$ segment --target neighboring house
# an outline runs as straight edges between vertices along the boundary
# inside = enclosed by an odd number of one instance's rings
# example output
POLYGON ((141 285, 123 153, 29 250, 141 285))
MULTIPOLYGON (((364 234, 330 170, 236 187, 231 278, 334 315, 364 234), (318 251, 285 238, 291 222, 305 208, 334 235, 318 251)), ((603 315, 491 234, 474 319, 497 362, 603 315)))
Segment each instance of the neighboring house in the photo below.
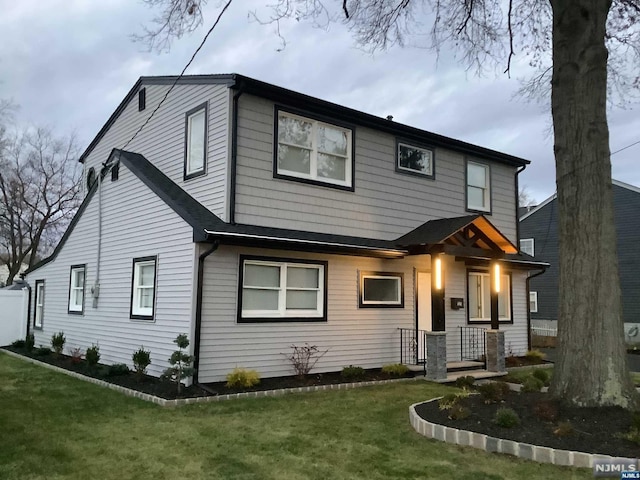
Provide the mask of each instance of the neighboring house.
POLYGON ((200 382, 220 381, 236 366, 256 369, 265 377, 293 374, 287 358, 292 346, 308 343, 328 351, 313 371, 335 371, 351 364, 371 368, 397 362, 414 363, 425 358, 417 331, 446 331, 447 358, 458 361, 491 323, 505 331, 507 347, 518 354, 528 349, 526 276, 542 265, 517 251, 517 172, 526 166, 526 160, 400 124, 239 75, 183 76, 147 125, 136 135, 177 77, 141 77, 81 157, 89 184, 86 197, 53 255, 29 271, 26 277, 33 290, 31 326, 38 344, 49 344, 52 333, 64 331, 69 346, 99 345, 103 361, 130 363, 132 352, 142 345, 151 351, 153 376, 161 373, 180 333, 188 333, 200 382), (499 265, 500 293, 491 293, 491 264, 499 265))
MULTIPOLYGON (((0 264, 0 288, 5 287, 9 276, 9 267, 5 264, 0 264)), ((14 278, 14 282, 20 278, 20 273, 25 272, 28 268, 28 264, 22 264, 18 275, 14 278)))
MULTIPOLYGON (((530 280, 530 291, 531 317, 533 324, 543 327, 552 325, 558 318, 559 275, 558 218, 556 194, 554 194, 535 208, 520 217, 520 246, 521 250, 550 265, 544 274, 530 280)), ((615 225, 617 234, 617 245, 618 263, 623 305, 623 317, 625 323, 640 323, 640 277, 638 273, 640 266, 640 188, 619 181, 612 180, 615 225)))

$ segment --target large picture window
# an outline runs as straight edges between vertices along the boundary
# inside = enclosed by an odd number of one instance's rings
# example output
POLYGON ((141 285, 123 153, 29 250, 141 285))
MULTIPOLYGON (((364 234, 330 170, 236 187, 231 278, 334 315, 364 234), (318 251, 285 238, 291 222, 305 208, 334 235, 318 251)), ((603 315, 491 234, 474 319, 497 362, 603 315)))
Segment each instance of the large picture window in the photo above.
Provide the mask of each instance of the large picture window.
POLYGON ((35 297, 34 320, 34 328, 38 329, 42 329, 43 325, 44 313, 45 289, 45 284, 44 280, 36 280, 35 285, 35 297))
POLYGON ((292 177, 313 183, 327 184, 352 189, 353 185, 352 130, 350 129, 282 111, 277 111, 277 140, 275 166, 275 174, 282 177, 292 177))
POLYGON ((397 158, 396 167, 396 171, 403 173, 415 174, 433 179, 435 177, 434 172, 434 154, 433 150, 429 148, 419 147, 409 143, 398 141, 396 154, 397 158))
POLYGON ((152 320, 154 318, 155 304, 156 276, 157 257, 151 257, 137 258, 133 260, 132 288, 130 317, 133 319, 152 320))
POLYGON ((272 321, 326 320, 325 292, 326 288, 326 262, 309 262, 297 260, 271 259, 258 259, 250 257, 241 257, 240 268, 241 288, 240 295, 239 322, 272 321))
MULTIPOLYGON (((490 299, 491 291, 491 279, 488 272, 482 272, 470 271, 468 274, 468 314, 469 322, 488 323, 491 321, 491 303, 490 299)), ((508 273, 501 275, 501 286, 498 298, 498 316, 500 322, 512 322, 511 295, 511 277, 508 273)))
POLYGON ((359 308, 374 307, 391 307, 402 308, 404 305, 403 290, 403 273, 378 272, 360 272, 360 291, 359 308))
POLYGON ((82 314, 84 307, 85 277, 86 269, 85 265, 75 265, 71 267, 70 278, 68 312, 74 314, 82 314))
POLYGON ((466 193, 467 209, 472 211, 491 212, 490 176, 490 169, 488 165, 469 161, 467 164, 467 189, 466 193))
POLYGON ((207 129, 207 103, 202 105, 186 113, 185 138, 185 156, 184 177, 187 179, 206 173, 206 151, 207 129))

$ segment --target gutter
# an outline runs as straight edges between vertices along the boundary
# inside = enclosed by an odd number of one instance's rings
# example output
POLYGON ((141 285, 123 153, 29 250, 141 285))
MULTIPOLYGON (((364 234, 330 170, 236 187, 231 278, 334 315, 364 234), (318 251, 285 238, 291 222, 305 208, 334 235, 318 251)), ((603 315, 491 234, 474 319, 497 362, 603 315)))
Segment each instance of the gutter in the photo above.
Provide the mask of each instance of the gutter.
POLYGON ((199 255, 198 262, 197 284, 196 305, 195 327, 194 342, 194 364, 193 384, 200 386, 198 379, 200 358, 199 354, 201 342, 202 307, 203 295, 204 271, 204 264, 205 260, 208 256, 216 251, 219 246, 219 242, 216 240, 209 249, 199 255))
POLYGON ((244 84, 240 82, 238 91, 234 95, 232 101, 232 120, 230 169, 229 214, 229 223, 235 226, 236 193, 237 158, 238 128, 239 97, 244 93, 244 84))
POLYGON ((550 265, 547 264, 545 268, 533 275, 527 277, 526 282, 526 293, 527 315, 527 340, 528 350, 531 350, 531 318, 530 303, 529 299, 530 295, 530 280, 546 272, 546 268, 550 265))

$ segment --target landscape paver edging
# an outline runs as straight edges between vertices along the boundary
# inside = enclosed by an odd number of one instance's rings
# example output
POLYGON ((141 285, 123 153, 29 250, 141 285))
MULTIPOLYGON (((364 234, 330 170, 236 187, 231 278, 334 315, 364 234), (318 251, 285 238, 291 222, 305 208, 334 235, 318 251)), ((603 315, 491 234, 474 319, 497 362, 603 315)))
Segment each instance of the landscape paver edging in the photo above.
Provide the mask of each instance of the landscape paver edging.
POLYGON ((91 377, 56 366, 0 348, 0 351, 8 355, 67 375, 81 380, 114 390, 129 396, 157 404, 164 407, 171 407, 199 403, 205 403, 247 398, 272 397, 295 393, 303 393, 330 390, 342 390, 407 381, 424 380, 423 377, 406 378, 372 381, 312 386, 238 393, 186 398, 169 400, 91 377))
POLYGON ((637 462, 637 459, 630 459, 605 455, 557 449, 529 444, 510 440, 493 437, 483 434, 454 428, 426 421, 417 414, 415 407, 422 404, 436 401, 443 397, 439 397, 423 402, 415 403, 409 407, 410 422, 415 431, 421 435, 433 439, 463 446, 469 446, 489 452, 502 453, 541 463, 549 463, 561 466, 572 466, 582 468, 593 468, 593 460, 603 460, 612 461, 616 460, 637 462))

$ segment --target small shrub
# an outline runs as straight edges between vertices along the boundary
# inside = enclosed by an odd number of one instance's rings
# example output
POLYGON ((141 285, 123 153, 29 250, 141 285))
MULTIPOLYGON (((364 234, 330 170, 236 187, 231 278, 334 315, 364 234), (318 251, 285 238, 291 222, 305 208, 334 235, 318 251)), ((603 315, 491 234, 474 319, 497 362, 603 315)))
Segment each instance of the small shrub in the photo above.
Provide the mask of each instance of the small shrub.
POLYGON ((534 350, 528 350, 525 354, 525 358, 530 361, 542 362, 546 357, 546 354, 545 354, 540 351, 536 349, 532 349, 534 350))
POLYGON ((12 342, 11 346, 15 348, 24 349, 26 344, 25 340, 20 339, 18 340, 14 340, 16 341, 12 342))
POLYGON ((473 376, 467 375, 468 376, 463 376, 456 379, 455 384, 456 387, 467 390, 471 389, 475 382, 475 378, 473 376))
POLYGON ((248 369, 242 368, 234 368, 233 371, 227 374, 226 379, 227 381, 226 386, 230 388, 238 387, 249 388, 254 386, 260 383, 260 377, 259 373, 255 370, 248 369))
POLYGON ((58 355, 59 355, 63 352, 66 339, 62 331, 57 333, 52 335, 51 342, 52 348, 54 352, 58 355))
POLYGON ((33 333, 29 333, 26 338, 25 341, 25 350, 29 352, 31 352, 33 349, 35 345, 35 338, 33 333))
POLYGON ((52 352, 50 348, 46 347, 39 347, 33 352, 35 356, 42 357, 50 355, 52 352))
POLYGON ((162 373, 162 378, 167 379, 177 384, 177 389, 179 395, 182 389, 182 380, 187 378, 193 375, 194 370, 191 365, 193 361, 193 356, 187 354, 183 350, 187 348, 190 343, 186 334, 179 334, 174 341, 178 347, 178 350, 174 351, 168 360, 171 366, 162 373))
POLYGON ((509 386, 504 382, 488 382, 477 387, 477 389, 481 395, 485 403, 495 403, 502 402, 510 392, 509 386))
POLYGON ((519 417, 515 411, 511 408, 501 407, 497 411, 494 417, 494 423, 504 428, 511 428, 519 425, 520 421, 519 417))
POLYGON ((116 363, 118 364, 113 364, 108 367, 106 374, 108 376, 119 376, 126 375, 130 373, 130 369, 129 368, 126 364, 122 363, 116 363))
POLYGON ((471 410, 463 405, 455 404, 449 409, 448 418, 452 420, 463 420, 467 418, 471 415, 471 410))
POLYGON ((532 375, 536 378, 543 382, 544 385, 548 385, 551 378, 551 373, 549 369, 538 368, 533 371, 532 375))
POLYGON ((459 404, 460 400, 468 397, 468 393, 465 391, 461 392, 455 393, 450 393, 445 395, 438 401, 439 409, 442 410, 448 410, 455 406, 459 404))
POLYGON ((313 368, 317 363, 328 351, 321 352, 317 346, 306 343, 302 346, 291 345, 292 353, 288 355, 284 354, 291 364, 296 375, 301 378, 306 376, 313 368))
POLYGON ((142 377, 146 372, 147 367, 151 364, 150 351, 146 351, 142 345, 138 350, 133 353, 132 358, 134 369, 139 377, 142 377))
POLYGON ((362 367, 350 365, 348 367, 344 367, 341 372, 341 376, 346 379, 360 379, 364 377, 366 372, 362 367))
POLYGON ((70 358, 71 356, 71 362, 74 364, 78 364, 82 361, 83 353, 81 348, 79 347, 72 347, 74 348, 69 348, 70 358))
POLYGON ((97 345, 93 345, 87 348, 85 355, 85 358, 89 367, 93 368, 97 365, 100 359, 99 346, 97 345))
POLYGON ((402 364, 388 364, 390 365, 385 365, 381 368, 382 373, 389 375, 389 376, 400 377, 407 375, 409 373, 409 369, 406 365, 402 364))
POLYGON ((637 427, 632 427, 628 432, 622 433, 618 433, 616 436, 623 439, 636 444, 640 446, 640 429, 636 428, 637 427))
POLYGON ((559 412, 558 407, 556 403, 548 400, 544 400, 539 402, 535 405, 533 410, 536 417, 540 419, 540 420, 552 422, 558 418, 559 412))
POLYGON ((559 423, 556 429, 554 429, 553 434, 559 437, 566 437, 574 434, 574 429, 570 422, 569 421, 565 421, 559 423))
POLYGON ((540 392, 544 384, 541 380, 532 376, 528 376, 530 377, 525 378, 522 384, 521 392, 529 393, 534 392, 540 392))

